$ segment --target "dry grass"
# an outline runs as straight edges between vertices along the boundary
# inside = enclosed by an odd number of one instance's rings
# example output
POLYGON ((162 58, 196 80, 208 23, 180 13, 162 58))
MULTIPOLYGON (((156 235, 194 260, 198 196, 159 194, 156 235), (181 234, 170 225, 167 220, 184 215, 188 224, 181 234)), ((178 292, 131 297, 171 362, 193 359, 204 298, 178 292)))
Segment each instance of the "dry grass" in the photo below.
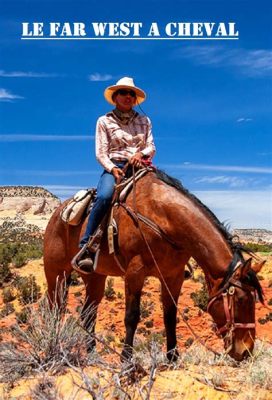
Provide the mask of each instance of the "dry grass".
POLYGON ((35 400, 75 400, 86 398, 101 400, 112 398, 123 400, 136 399, 148 400, 152 398, 182 398, 199 399, 192 396, 191 388, 195 382, 205 388, 210 388, 214 394, 223 393, 231 399, 244 400, 268 399, 267 395, 272 389, 271 365, 272 357, 272 348, 271 344, 257 340, 254 352, 246 361, 238 364, 229 357, 223 354, 219 358, 196 342, 180 354, 179 360, 175 363, 169 364, 163 351, 164 339, 161 335, 150 335, 142 341, 136 337, 132 361, 120 363, 120 344, 111 330, 95 337, 98 343, 97 350, 88 354, 85 347, 92 338, 82 327, 81 318, 72 316, 65 309, 51 308, 45 298, 38 305, 32 304, 26 308, 27 316, 25 324, 17 324, 11 328, 12 341, 0 345, 0 371, 2 381, 12 384, 21 378, 37 377, 30 390, 31 398, 35 400), (64 395, 57 376, 67 371, 72 371, 72 387, 76 389, 64 395), (154 397, 154 391, 160 379, 165 379, 163 397, 154 397), (173 389, 173 381, 176 385, 177 389, 173 389), (184 392, 180 393, 182 388, 186 388, 184 392), (178 397, 174 397, 174 391, 178 397))
MULTIPOLYGON (((254 354, 245 361, 238 364, 229 357, 225 355, 218 357, 195 342, 190 348, 182 352, 177 363, 169 364, 162 349, 162 343, 154 337, 152 341, 137 342, 131 362, 120 362, 120 353, 111 339, 107 341, 107 335, 96 336, 98 344, 98 351, 94 351, 88 356, 84 350, 89 335, 79 326, 79 321, 68 314, 59 319, 56 309, 50 310, 44 301, 38 310, 31 306, 36 318, 30 315, 31 332, 27 332, 16 327, 14 331, 14 338, 21 343, 23 338, 28 347, 27 352, 23 345, 16 345, 11 349, 5 345, 1 352, 0 362, 3 367, 2 373, 5 381, 13 381, 21 376, 27 376, 35 374, 40 378, 31 391, 31 396, 34 400, 57 399, 75 400, 86 398, 101 400, 111 398, 123 400, 137 399, 148 400, 152 398, 155 385, 161 378, 165 378, 165 373, 173 373, 176 377, 176 384, 178 388, 182 379, 190 379, 211 388, 219 393, 226 393, 230 399, 244 400, 267 399, 266 394, 272 390, 271 366, 272 354, 272 346, 268 343, 257 341, 254 354), (72 385, 73 391, 63 397, 63 392, 57 382, 56 373, 62 373, 68 369, 73 372, 72 385), (45 322, 48 327, 44 336, 45 322), (267 390, 263 396, 261 389, 267 390)), ((169 379, 169 389, 165 386, 165 395, 169 394, 170 398, 190 398, 191 394, 188 387, 185 397, 171 397, 172 383, 169 379)))
POLYGON ((55 306, 51 308, 46 298, 44 298, 37 307, 33 305, 24 310, 27 312, 26 324, 22 324, 16 323, 9 332, 12 338, 10 342, 1 343, 0 350, 0 372, 2 381, 14 381, 21 377, 43 372, 48 371, 53 374, 64 372, 67 365, 86 365, 88 357, 86 357, 86 346, 91 339, 81 327, 81 321, 55 306))

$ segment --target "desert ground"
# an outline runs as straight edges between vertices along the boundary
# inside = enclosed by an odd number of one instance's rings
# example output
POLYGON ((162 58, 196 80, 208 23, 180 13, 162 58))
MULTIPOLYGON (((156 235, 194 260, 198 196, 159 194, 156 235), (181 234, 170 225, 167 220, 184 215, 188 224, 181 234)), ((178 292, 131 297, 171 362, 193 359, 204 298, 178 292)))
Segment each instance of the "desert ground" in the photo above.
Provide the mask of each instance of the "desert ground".
MULTIPOLYGON (((233 363, 224 353, 222 340, 216 337, 211 328, 212 321, 209 315, 194 304, 191 295, 202 287, 201 270, 195 269, 193 278, 185 280, 178 305, 179 310, 177 331, 180 360, 172 365, 165 360, 165 340, 160 297, 160 283, 154 278, 148 278, 144 287, 141 306, 141 321, 136 332, 134 362, 140 364, 145 372, 139 370, 132 380, 129 373, 125 374, 119 357, 124 337, 124 283, 122 278, 108 278, 103 301, 99 307, 96 333, 98 340, 95 355, 85 355, 89 360, 84 367, 66 366, 56 373, 51 369, 41 368, 40 372, 34 371, 13 381, 11 377, 1 384, 2 399, 130 399, 190 399, 194 400, 207 399, 272 399, 271 363, 272 359, 272 332, 271 309, 263 307, 261 303, 256 304, 257 337, 255 352, 250 359, 239 364, 233 363), (197 336, 210 347, 220 353, 222 357, 218 359, 198 342, 183 320, 183 314, 197 336)), ((10 267, 20 276, 34 275, 43 297, 46 290, 46 284, 43 268, 43 259, 31 260, 21 268, 10 267)), ((68 301, 68 311, 75 319, 79 320, 78 310, 84 301, 84 287, 80 278, 75 277, 76 284, 70 287, 68 301)), ((15 311, 0 320, 1 342, 7 342, 14 339, 10 333, 10 329, 17 324, 16 316, 23 307, 16 298, 12 301, 15 311)), ((266 263, 259 275, 266 299, 266 304, 272 303, 272 256, 268 254, 266 263)), ((0 308, 6 307, 3 301, 3 287, 0 291, 0 308)), ((31 342, 23 346, 29 346, 31 352, 31 342)), ((35 303, 30 307, 38 307, 35 303)), ((28 325, 22 325, 22 330, 28 325)))

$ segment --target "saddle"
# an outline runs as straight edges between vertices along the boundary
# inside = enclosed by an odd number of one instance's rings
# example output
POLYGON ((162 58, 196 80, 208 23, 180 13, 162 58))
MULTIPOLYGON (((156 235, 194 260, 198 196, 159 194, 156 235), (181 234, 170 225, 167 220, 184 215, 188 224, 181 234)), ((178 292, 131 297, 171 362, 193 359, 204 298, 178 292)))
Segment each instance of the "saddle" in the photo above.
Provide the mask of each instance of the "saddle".
MULTIPOLYGON (((101 239, 105 232, 107 232, 109 254, 114 254, 117 262, 121 270, 124 271, 122 266, 115 254, 116 242, 117 244, 118 229, 117 224, 113 216, 114 207, 120 204, 124 204, 125 200, 132 189, 134 183, 140 179, 150 171, 154 171, 154 167, 142 167, 130 176, 130 174, 119 183, 115 185, 115 188, 110 209, 103 219, 93 235, 90 237, 89 241, 78 254, 76 258, 74 258, 72 263, 75 270, 83 271, 77 268, 77 262, 82 252, 82 255, 87 248, 91 253, 95 253, 95 257, 93 265, 94 271, 96 268, 99 256, 101 239)), ((96 197, 96 189, 89 189, 89 190, 78 192, 70 202, 64 208, 61 216, 64 222, 73 225, 79 225, 90 212, 96 197), (72 214, 71 207, 73 210, 73 219, 65 217, 72 214)))
POLYGON ((133 184, 139 180, 150 171, 155 170, 149 167, 147 168, 142 168, 136 171, 134 175, 124 179, 123 181, 115 185, 115 189, 110 209, 103 219, 96 232, 90 239, 88 244, 88 248, 92 251, 97 252, 97 244, 100 243, 102 237, 106 228, 107 230, 108 240, 109 254, 114 253, 114 235, 118 235, 118 229, 117 224, 113 216, 114 207, 115 207, 121 203, 124 203, 133 186, 133 184))

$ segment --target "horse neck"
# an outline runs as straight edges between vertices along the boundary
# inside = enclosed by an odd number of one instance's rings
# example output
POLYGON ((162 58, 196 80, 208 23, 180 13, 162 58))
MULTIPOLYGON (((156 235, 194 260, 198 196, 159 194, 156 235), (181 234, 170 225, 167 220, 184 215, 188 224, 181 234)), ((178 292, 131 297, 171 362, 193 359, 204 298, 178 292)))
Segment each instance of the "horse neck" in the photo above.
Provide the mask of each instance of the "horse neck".
MULTIPOLYGON (((169 235, 180 247, 185 249, 197 262, 203 270, 208 281, 211 283, 222 279, 225 275, 233 256, 230 246, 223 234, 212 218, 204 208, 186 194, 180 192, 173 188, 159 182, 153 186, 154 197, 158 203, 158 209, 163 208, 163 215, 162 224, 166 215, 167 225, 167 231, 169 235)), ((154 204, 150 206, 154 209, 154 204)))
POLYGON ((229 266, 233 258, 233 255, 225 239, 217 232, 209 232, 206 230, 202 233, 197 232, 194 230, 192 230, 191 235, 198 236, 198 240, 192 244, 191 249, 191 255, 202 269, 207 279, 211 284, 219 280, 221 282, 225 276, 229 266))

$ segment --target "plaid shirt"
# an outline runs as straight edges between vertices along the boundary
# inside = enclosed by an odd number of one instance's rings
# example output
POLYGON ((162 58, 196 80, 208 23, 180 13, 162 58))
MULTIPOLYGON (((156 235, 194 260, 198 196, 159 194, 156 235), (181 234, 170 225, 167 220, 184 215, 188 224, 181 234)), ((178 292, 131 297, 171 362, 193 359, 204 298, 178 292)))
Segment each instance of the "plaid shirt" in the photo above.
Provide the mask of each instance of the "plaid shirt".
POLYGON ((153 157, 155 153, 155 146, 153 141, 151 120, 148 117, 140 115, 135 111, 132 116, 125 121, 118 118, 118 116, 112 111, 103 116, 98 119, 96 129, 96 158, 109 173, 115 165, 111 160, 112 159, 124 160, 129 159, 138 152, 140 152, 145 156, 153 157))

